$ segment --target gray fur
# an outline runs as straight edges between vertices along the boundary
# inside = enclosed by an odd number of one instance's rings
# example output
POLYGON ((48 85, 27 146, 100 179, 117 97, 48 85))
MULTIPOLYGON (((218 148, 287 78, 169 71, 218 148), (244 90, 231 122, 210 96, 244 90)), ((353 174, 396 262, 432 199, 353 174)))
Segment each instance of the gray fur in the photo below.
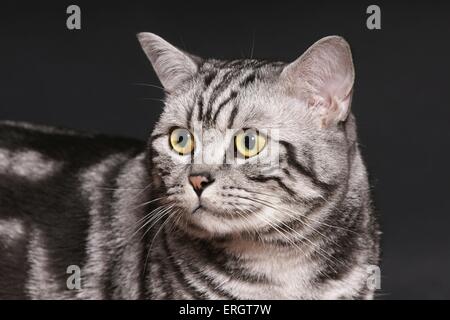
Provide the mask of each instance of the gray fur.
POLYGON ((153 34, 143 33, 138 38, 167 92, 164 110, 146 146, 135 142, 88 135, 79 135, 71 131, 4 122, 0 130, 14 133, 0 141, 0 243, 6 251, 0 265, 0 297, 87 299, 370 299, 375 291, 367 286, 368 267, 379 263, 379 233, 372 209, 367 174, 358 146, 355 121, 350 109, 354 72, 350 49, 346 41, 339 37, 326 37, 315 44, 291 64, 253 60, 223 61, 199 58, 185 53, 153 34), (235 133, 245 128, 254 128, 267 133, 271 145, 252 158, 227 163, 235 133), (168 141, 173 127, 187 128, 195 138, 195 149, 192 155, 182 156, 172 150, 168 141), (82 272, 82 290, 66 289, 66 267, 72 264, 80 265, 82 272), (209 174, 214 180, 198 197, 188 181, 191 174, 209 174), (12 280, 1 275, 15 268, 16 273, 12 280), (36 137, 47 142, 49 147, 34 144, 36 137), (55 151, 68 145, 73 146, 62 155, 55 151), (23 261, 23 251, 26 255, 27 267, 18 269, 23 261), (36 195, 27 200, 25 194, 36 195))
MULTIPOLYGON (((357 144, 355 120, 350 111, 354 74, 351 52, 346 41, 339 37, 327 37, 314 44, 302 57, 290 64, 242 60, 225 63, 214 60, 202 60, 196 75, 181 84, 177 91, 167 96, 164 111, 154 131, 150 147, 154 151, 153 174, 170 195, 164 200, 182 209, 172 215, 173 225, 179 232, 168 232, 155 244, 162 247, 151 256, 165 267, 154 270, 154 277, 164 274, 176 290, 170 293, 157 291, 160 298, 236 298, 241 299, 268 298, 304 299, 371 298, 374 291, 366 287, 368 267, 378 263, 378 232, 372 212, 367 174, 357 144), (231 129, 252 128, 278 130, 278 140, 285 143, 280 148, 280 167, 269 175, 261 174, 264 165, 272 155, 262 152, 257 161, 250 159, 239 165, 225 166, 221 161, 232 140, 229 131, 232 116, 234 120, 231 129), (192 157, 181 156, 171 150, 167 142, 167 134, 173 126, 188 128, 198 137, 201 145, 192 157), (214 183, 206 188, 201 197, 202 211, 190 214, 200 203, 187 180, 189 174, 206 171, 214 176, 214 183)), ((178 64, 179 59, 171 61, 178 64)))

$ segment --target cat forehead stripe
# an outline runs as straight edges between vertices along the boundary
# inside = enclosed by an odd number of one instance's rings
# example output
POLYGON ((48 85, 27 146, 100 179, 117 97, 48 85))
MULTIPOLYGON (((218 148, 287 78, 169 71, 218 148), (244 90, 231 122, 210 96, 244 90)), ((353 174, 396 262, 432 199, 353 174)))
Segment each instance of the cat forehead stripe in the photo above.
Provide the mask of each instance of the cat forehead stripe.
MULTIPOLYGON (((214 70, 208 69, 203 79, 203 88, 201 88, 201 92, 198 96, 196 105, 195 103, 193 108, 197 107, 197 121, 203 121, 206 127, 211 127, 215 125, 222 109, 229 103, 238 96, 240 90, 244 90, 249 85, 255 81, 258 75, 258 69, 268 65, 279 65, 276 63, 266 61, 250 60, 236 60, 227 62, 213 64, 214 70), (211 93, 205 97, 205 92, 211 93)), ((235 117, 236 107, 233 107, 228 114, 235 117)), ((190 112, 191 118, 194 113, 192 109, 190 112)))

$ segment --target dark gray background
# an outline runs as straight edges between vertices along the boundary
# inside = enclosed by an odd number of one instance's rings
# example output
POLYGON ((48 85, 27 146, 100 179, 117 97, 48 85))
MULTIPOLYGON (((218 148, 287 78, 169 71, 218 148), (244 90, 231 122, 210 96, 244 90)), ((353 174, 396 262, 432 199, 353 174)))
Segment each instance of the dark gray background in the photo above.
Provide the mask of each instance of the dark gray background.
POLYGON ((159 3, 149 0, 138 2, 123 1, 121 5, 108 1, 74 2, 82 8, 82 31, 66 30, 66 7, 73 2, 64 1, 19 3, 2 1, 0 5, 0 119, 22 120, 100 132, 145 138, 150 131, 162 108, 161 90, 134 83, 159 84, 135 37, 139 31, 155 32, 184 49, 203 56, 226 58, 248 57, 253 50, 254 57, 293 60, 311 44, 323 36, 337 34, 344 36, 352 45, 357 75, 353 108, 358 120, 362 149, 370 171, 377 210, 381 219, 383 234, 382 288, 380 298, 450 298, 450 221, 449 186, 450 62, 450 6, 448 2, 376 2, 382 8, 382 30, 370 31, 365 27, 367 3, 307 1, 262 3, 258 1, 196 3, 192 1, 159 3))

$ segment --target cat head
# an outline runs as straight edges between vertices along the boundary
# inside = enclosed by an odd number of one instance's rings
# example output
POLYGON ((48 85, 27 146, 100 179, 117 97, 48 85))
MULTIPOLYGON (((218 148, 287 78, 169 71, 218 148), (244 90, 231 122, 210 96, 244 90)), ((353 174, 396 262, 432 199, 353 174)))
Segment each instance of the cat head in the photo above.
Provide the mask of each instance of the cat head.
POLYGON ((354 78, 354 70, 350 48, 343 38, 336 36, 327 37, 318 41, 292 63, 275 62, 246 59, 227 61, 200 58, 178 49, 153 33, 139 33, 138 38, 166 92, 164 110, 149 140, 149 150, 155 187, 161 190, 162 203, 171 209, 176 221, 193 232, 211 236, 248 232, 263 232, 306 216, 323 203, 348 174, 348 152, 355 139, 350 108, 354 78))

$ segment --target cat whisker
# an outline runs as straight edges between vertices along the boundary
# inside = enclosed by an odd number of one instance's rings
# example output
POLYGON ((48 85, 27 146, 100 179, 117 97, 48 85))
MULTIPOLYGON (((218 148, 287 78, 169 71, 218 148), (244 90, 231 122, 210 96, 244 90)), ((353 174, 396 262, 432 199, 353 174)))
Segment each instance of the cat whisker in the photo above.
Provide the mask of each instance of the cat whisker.
POLYGON ((177 215, 177 217, 174 221, 172 225, 172 227, 170 231, 171 232, 173 232, 174 231, 176 226, 179 222, 183 215, 179 213, 182 213, 182 210, 178 210, 173 214, 176 215, 177 215))
POLYGON ((147 100, 156 101, 160 102, 165 103, 164 99, 156 98, 142 98, 139 100, 147 100))
POLYGON ((260 215, 256 214, 255 217, 259 218, 263 223, 267 224, 281 236, 282 238, 296 249, 300 251, 302 254, 306 254, 304 250, 297 244, 291 239, 286 236, 279 227, 273 224, 272 222, 260 215))
POLYGON ((160 217, 162 211, 166 210, 169 205, 165 205, 158 207, 152 211, 148 214, 142 219, 135 224, 139 224, 141 222, 145 221, 145 223, 139 227, 133 233, 127 241, 127 243, 141 230, 147 225, 159 217, 160 217), (154 214, 152 217, 151 215, 154 213, 154 214), (149 217, 148 219, 146 218, 149 217))
POLYGON ((129 200, 130 202, 133 201, 139 196, 143 193, 150 187, 153 185, 153 182, 148 183, 145 187, 141 188, 136 187, 132 188, 124 188, 106 187, 100 187, 98 188, 102 190, 115 191, 138 191, 135 195, 131 196, 130 200, 129 200))
MULTIPOLYGON (((274 219, 280 224, 286 228, 292 231, 296 236, 300 238, 300 240, 304 240, 310 244, 313 248, 313 250, 317 253, 323 258, 328 261, 332 264, 336 264, 340 262, 329 253, 312 241, 306 237, 297 232, 296 230, 290 227, 280 220, 272 217, 274 219)), ((331 264, 330 266, 334 272, 338 272, 337 271, 331 264)))
MULTIPOLYGON (((291 231, 298 237, 302 240, 306 240, 310 244, 318 250, 314 250, 319 254, 325 259, 333 263, 337 263, 336 259, 329 253, 312 241, 306 237, 302 235, 279 219, 273 218, 274 219, 280 224, 291 231)), ((262 201, 260 201, 253 199, 247 198, 243 198, 255 202, 270 208, 274 210, 276 210, 281 213, 285 213, 284 212, 262 201)), ((256 215, 257 217, 261 217, 260 215, 256 215)), ((336 271, 332 266, 331 266, 335 272, 336 271)), ((269 221, 266 222, 269 223, 269 221)))
POLYGON ((152 186, 153 186, 153 182, 149 182, 145 187, 132 198, 134 200, 143 193, 149 188, 152 186))
MULTIPOLYGON (((305 215, 300 215, 300 217, 306 219, 323 225, 328 227, 337 229, 349 232, 356 234, 358 234, 356 231, 343 227, 333 225, 325 223, 325 222, 309 217, 305 215)), ((263 195, 269 197, 274 198, 279 200, 279 197, 272 195, 252 190, 248 190, 250 191, 247 191, 250 195, 255 194, 263 195)), ((326 201, 328 202, 324 197, 320 197, 322 198, 326 201)), ((295 213, 296 215, 299 213, 295 213)))
POLYGON ((170 220, 170 219, 176 215, 172 214, 170 215, 169 215, 167 219, 162 223, 160 227, 155 234, 152 240, 149 248, 147 254, 144 265, 144 267, 143 271, 145 275, 145 273, 148 261, 149 256, 151 252, 153 244, 159 233, 170 220))
MULTIPOLYGON (((269 206, 275 210, 279 210, 278 211, 286 214, 295 221, 297 221, 301 223, 312 230, 320 235, 326 239, 332 242, 338 246, 340 247, 340 244, 331 239, 325 235, 309 224, 304 221, 303 221, 298 217, 298 213, 296 213, 287 209, 283 209, 283 211, 281 211, 265 201, 261 199, 256 199, 263 202, 264 202, 269 206)), ((304 216, 300 215, 301 218, 304 218, 304 216)))
MULTIPOLYGON (((297 234, 303 239, 315 247, 321 250, 321 252, 322 252, 328 256, 325 256, 319 252, 314 248, 312 249, 318 253, 325 259, 331 263, 330 267, 334 272, 338 271, 332 266, 335 265, 343 263, 337 259, 331 255, 331 254, 319 247, 309 239, 308 238, 301 235, 295 230, 288 226, 278 219, 275 219, 279 222, 280 222, 297 234)), ((342 247, 340 245, 331 239, 327 238, 330 242, 331 241, 340 247, 342 247)), ((340 280, 343 281, 345 284, 345 280, 340 280)), ((278 209, 274 208, 272 209, 276 210, 278 209)), ((316 229, 312 229, 314 230, 318 232, 316 229)), ((283 211, 278 211, 281 212, 283 211)))
MULTIPOLYGON (((298 221, 304 225, 308 228, 317 233, 326 239, 330 241, 339 247, 341 247, 341 245, 334 240, 325 235, 321 232, 315 228, 313 226, 302 220, 300 218, 302 218, 315 221, 317 223, 327 226, 342 229, 346 229, 340 227, 328 225, 320 221, 312 219, 313 218, 307 219, 309 218, 301 214, 298 218, 299 214, 291 210, 287 209, 283 209, 283 211, 280 211, 280 209, 276 208, 270 203, 262 199, 255 197, 253 199, 264 202, 263 206, 264 205, 268 206, 273 209, 288 215, 288 216, 296 221, 298 221)), ((250 191, 255 194, 265 195, 270 197, 274 197, 274 196, 267 194, 255 191, 250 191)), ((250 198, 244 197, 244 199, 250 200, 250 198)), ((347 229, 347 231, 353 231, 348 229, 347 229)), ((236 197, 240 197, 237 194, 236 197)))
POLYGON ((144 215, 144 216, 134 223, 134 226, 136 226, 140 224, 140 223, 152 218, 153 217, 154 217, 158 214, 159 210, 165 207, 165 205, 162 205, 157 207, 150 212, 144 215))
POLYGON ((159 218, 150 225, 144 233, 141 238, 140 241, 142 241, 147 233, 163 218, 170 213, 171 213, 171 209, 176 205, 174 204, 171 205, 171 206, 165 209, 160 213, 159 218))
POLYGON ((127 191, 133 190, 139 190, 139 191, 143 189, 144 188, 121 188, 105 187, 99 187, 97 188, 102 190, 117 191, 123 190, 127 191))
POLYGON ((151 87, 156 88, 163 90, 164 90, 164 88, 160 86, 146 83, 132 83, 132 85, 141 86, 151 87))
POLYGON ((253 32, 252 35, 252 43, 250 55, 250 59, 254 59, 253 58, 255 43, 255 32, 253 32))
MULTIPOLYGON (((267 219, 260 215, 255 214, 254 216, 258 218, 264 223, 268 225, 274 230, 287 242, 296 249, 300 251, 302 254, 306 254, 304 250, 297 244, 293 240, 286 236, 280 228, 267 219)), ((334 264, 336 262, 325 256, 321 254, 322 257, 328 261, 334 264)), ((260 239, 263 239, 261 235, 257 230, 256 232, 260 239)), ((334 266, 329 266, 335 271, 336 273, 336 270, 332 267, 334 266)), ((316 252, 318 251, 314 248, 312 249, 316 252)), ((302 236, 303 239, 308 240, 303 237, 302 236)), ((239 211, 238 214, 240 214, 239 211)))
MULTIPOLYGON (((281 235, 283 239, 284 239, 289 243, 295 247, 303 253, 305 252, 296 244, 284 234, 279 230, 279 228, 268 220, 263 217, 256 214, 254 212, 248 211, 248 212, 252 214, 261 220, 266 224, 267 224, 272 228, 280 235, 281 235)), ((241 210, 236 208, 238 214, 249 222, 249 219, 238 212, 241 210)), ((260 239, 262 240, 263 238, 261 234, 258 230, 255 229, 255 231, 260 239)))
MULTIPOLYGON (((291 218, 292 218, 296 221, 298 221, 307 227, 308 227, 319 234, 326 239, 330 241, 331 241, 337 245, 340 245, 336 243, 331 239, 322 233, 321 233, 313 227, 305 222, 299 219, 298 218, 298 217, 291 214, 289 214, 289 211, 282 209, 276 207, 265 201, 261 199, 255 199, 256 201, 260 201, 259 203, 273 209, 278 211, 278 212, 286 214, 291 218)), ((280 221, 284 224, 289 228, 298 234, 300 234, 296 230, 288 226, 282 221, 280 221)))
POLYGON ((134 211, 134 210, 146 205, 153 203, 153 202, 167 198, 169 197, 158 197, 160 198, 156 198, 149 201, 147 201, 136 206, 128 210, 133 211, 134 211))
MULTIPOLYGON (((252 212, 246 209, 241 210, 235 206, 232 206, 235 208, 236 212, 244 221, 248 226, 253 227, 253 223, 252 225, 249 219, 245 214, 254 214, 254 212, 252 212)), ((254 229, 254 231, 260 240, 262 240, 262 236, 260 232, 256 229, 254 229)))

